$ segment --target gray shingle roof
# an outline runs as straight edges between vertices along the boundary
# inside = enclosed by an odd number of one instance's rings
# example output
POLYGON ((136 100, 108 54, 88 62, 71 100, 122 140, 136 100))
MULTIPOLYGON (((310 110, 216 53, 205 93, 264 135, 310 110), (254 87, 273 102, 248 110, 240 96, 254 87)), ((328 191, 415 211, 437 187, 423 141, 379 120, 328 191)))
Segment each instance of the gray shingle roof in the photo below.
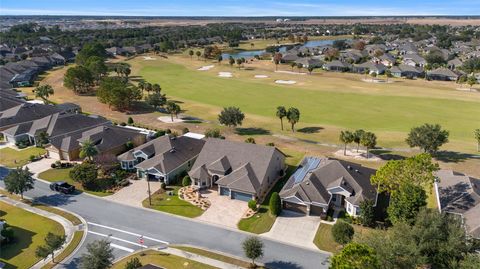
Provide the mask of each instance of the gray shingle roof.
MULTIPOLYGON (((314 203, 328 204, 332 195, 327 190, 340 187, 353 194, 345 199, 357 207, 364 199, 370 199, 375 201, 377 193, 375 189, 370 183, 370 176, 374 174, 375 170, 364 167, 360 165, 340 160, 325 158, 321 158, 318 166, 305 175, 302 181, 297 179, 296 184, 294 176, 289 179, 280 193, 282 199, 294 196, 306 203, 314 203)), ((306 157, 302 162, 300 166, 306 165, 306 157)))

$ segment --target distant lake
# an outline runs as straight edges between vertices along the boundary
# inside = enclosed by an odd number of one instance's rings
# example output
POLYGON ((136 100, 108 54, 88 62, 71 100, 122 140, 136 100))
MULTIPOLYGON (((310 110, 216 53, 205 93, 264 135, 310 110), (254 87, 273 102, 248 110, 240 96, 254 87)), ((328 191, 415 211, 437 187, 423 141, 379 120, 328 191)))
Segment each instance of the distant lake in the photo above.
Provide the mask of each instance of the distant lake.
MULTIPOLYGON (((252 58, 256 55, 261 55, 267 51, 265 50, 249 50, 247 51, 241 51, 230 53, 222 53, 222 57, 223 59, 227 59, 231 56, 236 59, 237 58, 252 58)), ((315 47, 325 45, 332 45, 335 40, 310 40, 305 43, 300 47, 315 47)), ((284 46, 280 46, 279 48, 279 52, 284 52, 286 51, 286 47, 284 46)))

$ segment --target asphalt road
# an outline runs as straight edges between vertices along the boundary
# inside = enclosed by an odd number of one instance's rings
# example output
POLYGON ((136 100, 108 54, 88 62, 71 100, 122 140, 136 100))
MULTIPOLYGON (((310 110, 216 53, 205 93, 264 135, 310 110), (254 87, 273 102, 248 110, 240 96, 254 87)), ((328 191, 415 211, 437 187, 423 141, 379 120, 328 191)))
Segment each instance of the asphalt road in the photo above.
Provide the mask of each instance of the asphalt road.
MULTIPOLYGON (((172 215, 124 205, 83 194, 71 195, 58 194, 50 190, 47 184, 36 180, 35 189, 28 191, 25 195, 44 203, 66 209, 82 216, 88 222, 88 236, 81 249, 68 261, 62 266, 66 268, 77 268, 79 258, 84 251, 86 243, 99 239, 106 238, 111 241, 116 259, 144 247, 161 246, 167 242, 171 244, 188 244, 222 252, 236 256, 243 257, 241 242, 250 235, 248 234, 172 215), (144 239, 141 245, 140 237, 144 239)), ((261 260, 268 268, 286 268, 290 269, 303 268, 307 269, 328 268, 326 261, 328 255, 323 253, 302 248, 263 238, 262 239, 265 245, 264 256, 261 260)), ((0 168, 0 187, 4 188, 3 177, 5 171, 0 168)))

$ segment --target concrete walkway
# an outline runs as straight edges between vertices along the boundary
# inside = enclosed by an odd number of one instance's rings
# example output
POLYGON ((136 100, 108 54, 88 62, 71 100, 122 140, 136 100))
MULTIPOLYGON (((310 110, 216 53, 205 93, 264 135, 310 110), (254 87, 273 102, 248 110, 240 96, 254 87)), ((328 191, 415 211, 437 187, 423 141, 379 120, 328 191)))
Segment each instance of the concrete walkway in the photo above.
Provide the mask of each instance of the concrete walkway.
MULTIPOLYGON (((84 225, 75 226, 68 220, 63 217, 47 211, 33 207, 29 205, 12 199, 7 197, 0 196, 0 201, 4 202, 11 205, 25 210, 30 212, 50 219, 59 223, 63 226, 65 232, 66 240, 64 245, 60 249, 55 252, 55 256, 59 255, 71 242, 75 231, 83 229, 84 225)), ((48 258, 40 261, 36 264, 29 269, 34 269, 41 268, 52 260, 50 256, 48 258)))
MULTIPOLYGON (((244 269, 244 267, 242 267, 228 263, 217 260, 189 252, 174 248, 166 247, 168 248, 157 248, 153 247, 155 248, 148 248, 148 249, 177 256, 184 258, 204 264, 212 266, 217 268, 228 269, 244 269)), ((136 252, 148 250, 147 249, 143 249, 138 251, 136 252)), ((257 265, 262 265, 258 263, 257 263, 257 265)))

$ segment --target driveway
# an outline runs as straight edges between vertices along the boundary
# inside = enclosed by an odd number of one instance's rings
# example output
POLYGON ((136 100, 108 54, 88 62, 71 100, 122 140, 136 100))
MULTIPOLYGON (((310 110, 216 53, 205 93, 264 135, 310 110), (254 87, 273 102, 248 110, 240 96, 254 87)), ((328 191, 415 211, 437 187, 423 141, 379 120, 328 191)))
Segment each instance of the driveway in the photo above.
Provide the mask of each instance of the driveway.
POLYGON ((228 196, 220 196, 217 191, 213 190, 206 190, 201 192, 202 196, 207 197, 211 203, 211 206, 200 216, 195 219, 233 228, 237 229, 237 224, 247 209, 248 207, 247 203, 243 201, 235 200, 230 199, 228 196))
MULTIPOLYGON (((142 201, 148 198, 148 185, 146 180, 143 179, 139 180, 132 180, 130 185, 121 189, 115 193, 109 196, 104 197, 104 199, 120 203, 139 207, 143 207, 142 205, 142 201)), ((150 189, 152 194, 161 188, 161 183, 157 181, 150 181, 150 189)))
POLYGON ((306 216, 292 211, 284 210, 279 217, 277 217, 276 221, 269 232, 263 234, 263 236, 284 242, 301 246, 313 249, 318 250, 318 249, 313 243, 314 238, 321 221, 319 217, 310 216, 306 216))
POLYGON ((31 173, 33 173, 35 177, 40 173, 45 171, 51 169, 51 164, 56 162, 56 160, 51 158, 41 158, 43 159, 30 163, 29 163, 25 166, 28 167, 31 173))

